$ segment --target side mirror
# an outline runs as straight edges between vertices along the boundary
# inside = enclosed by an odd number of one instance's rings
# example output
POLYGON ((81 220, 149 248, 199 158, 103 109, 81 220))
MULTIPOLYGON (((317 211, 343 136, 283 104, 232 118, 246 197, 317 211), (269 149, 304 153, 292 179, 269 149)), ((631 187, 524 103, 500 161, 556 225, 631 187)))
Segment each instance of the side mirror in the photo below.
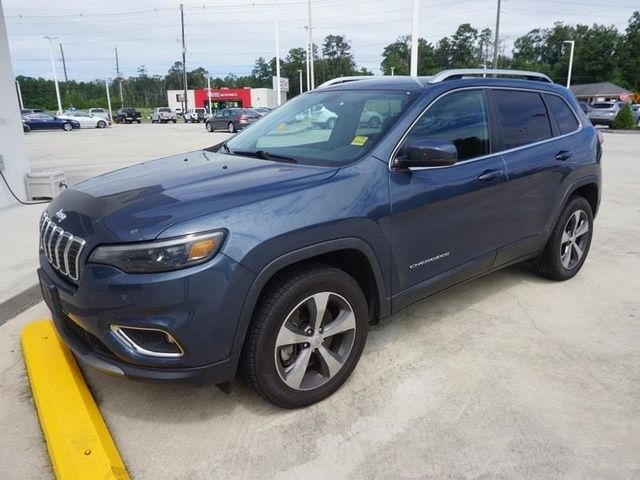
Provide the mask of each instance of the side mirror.
POLYGON ((394 159, 394 167, 404 169, 418 167, 428 167, 449 166, 455 164, 458 159, 458 154, 457 149, 453 143, 447 140, 435 139, 420 139, 413 142, 407 146, 405 156, 394 159))

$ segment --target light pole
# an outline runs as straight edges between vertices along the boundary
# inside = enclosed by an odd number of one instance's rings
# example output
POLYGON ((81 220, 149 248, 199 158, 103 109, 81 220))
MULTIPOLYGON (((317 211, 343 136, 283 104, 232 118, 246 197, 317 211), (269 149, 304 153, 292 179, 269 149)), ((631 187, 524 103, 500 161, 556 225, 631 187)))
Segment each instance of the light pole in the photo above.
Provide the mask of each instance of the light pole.
POLYGON ((391 71, 391 76, 394 76, 395 66, 391 66, 393 67, 390 67, 391 71))
POLYGON ((566 43, 571 45, 570 52, 570 56, 568 73, 567 80, 567 88, 569 88, 571 83, 572 70, 574 53, 575 41, 571 40, 567 40, 562 43, 566 43))
POLYGON ((299 82, 300 94, 304 93, 303 92, 303 78, 302 69, 298 69, 299 77, 299 82))
POLYGON ((413 0, 412 28, 411 52, 410 55, 411 61, 410 70, 410 74, 412 77, 416 77, 418 73, 418 41, 419 35, 418 31, 419 25, 419 0, 413 0))
POLYGON ((109 112, 109 118, 112 123, 113 121, 112 110, 110 94, 109 87, 109 79, 105 80, 105 84, 107 99, 108 108, 109 112))
POLYGON ((55 66, 54 55, 53 51, 52 40, 59 38, 55 36, 45 36, 44 38, 48 39, 49 43, 50 56, 54 79, 57 100, 58 106, 58 114, 62 113, 62 109, 60 93, 55 66))
POLYGON ((278 5, 277 0, 275 0, 275 38, 276 69, 276 77, 277 99, 277 105, 280 106, 281 104, 281 82, 280 61, 279 54, 280 56, 279 37, 279 32, 278 9, 278 5))

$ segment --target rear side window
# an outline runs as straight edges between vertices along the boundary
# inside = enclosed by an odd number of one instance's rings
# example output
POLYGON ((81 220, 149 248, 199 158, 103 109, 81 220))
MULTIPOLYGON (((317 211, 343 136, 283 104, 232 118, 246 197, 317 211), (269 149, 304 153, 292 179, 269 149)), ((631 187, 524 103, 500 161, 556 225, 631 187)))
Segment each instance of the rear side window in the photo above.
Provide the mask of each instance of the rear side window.
POLYGON ((507 150, 551 138, 552 132, 547 111, 540 94, 533 92, 502 90, 493 90, 493 97, 499 121, 501 126, 503 149, 507 150))
POLYGON ((409 133, 403 145, 403 149, 416 140, 420 139, 431 138, 450 141, 456 146, 459 162, 489 154, 489 141, 487 113, 483 92, 479 89, 470 91, 463 91, 446 95, 436 101, 418 121, 409 133))
POLYGON ((555 95, 545 95, 545 98, 550 109, 558 124, 561 136, 575 131, 579 128, 579 124, 574 114, 565 101, 561 98, 555 95))

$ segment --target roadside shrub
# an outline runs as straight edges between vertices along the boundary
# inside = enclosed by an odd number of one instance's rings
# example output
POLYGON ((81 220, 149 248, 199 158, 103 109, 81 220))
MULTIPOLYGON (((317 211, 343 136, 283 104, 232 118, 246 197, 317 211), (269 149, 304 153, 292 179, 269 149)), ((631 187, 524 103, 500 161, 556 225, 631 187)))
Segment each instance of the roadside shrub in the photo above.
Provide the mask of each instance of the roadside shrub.
POLYGON ((626 103, 621 109, 617 115, 612 123, 612 128, 617 129, 634 129, 636 126, 635 121, 634 123, 632 112, 630 106, 626 103))

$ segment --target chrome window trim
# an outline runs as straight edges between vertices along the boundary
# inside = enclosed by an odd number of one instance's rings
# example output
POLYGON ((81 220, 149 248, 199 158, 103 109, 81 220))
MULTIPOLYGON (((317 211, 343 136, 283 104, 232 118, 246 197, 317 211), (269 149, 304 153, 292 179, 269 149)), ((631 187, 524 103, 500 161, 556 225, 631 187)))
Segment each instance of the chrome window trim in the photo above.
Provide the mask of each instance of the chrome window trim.
POLYGON ((184 356, 184 351, 182 347, 172 335, 164 330, 157 328, 150 328, 136 327, 112 324, 110 328, 111 331, 116 338, 129 349, 141 355, 162 358, 176 358, 184 356), (146 331, 157 331, 169 336, 180 351, 177 353, 152 351, 144 348, 139 345, 128 336, 122 329, 128 329, 146 331))
MULTIPOLYGON (((554 95, 560 97, 567 105, 578 122, 578 129, 572 132, 536 142, 505 150, 458 162, 452 165, 428 167, 409 167, 408 170, 413 171, 418 171, 432 169, 455 168, 456 166, 463 165, 473 162, 478 161, 540 145, 556 140, 580 133, 584 128, 582 121, 570 104, 558 93, 542 90, 530 88, 498 86, 470 86, 450 90, 440 95, 427 105, 420 114, 411 124, 404 133, 394 148, 388 161, 388 167, 389 171, 397 170, 393 168, 393 162, 402 144, 411 130, 416 124, 438 100, 450 94, 470 90, 512 90, 554 95)), ((490 131, 490 137, 492 132, 490 131)))

